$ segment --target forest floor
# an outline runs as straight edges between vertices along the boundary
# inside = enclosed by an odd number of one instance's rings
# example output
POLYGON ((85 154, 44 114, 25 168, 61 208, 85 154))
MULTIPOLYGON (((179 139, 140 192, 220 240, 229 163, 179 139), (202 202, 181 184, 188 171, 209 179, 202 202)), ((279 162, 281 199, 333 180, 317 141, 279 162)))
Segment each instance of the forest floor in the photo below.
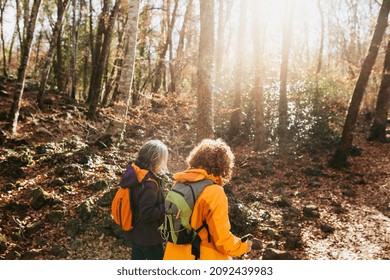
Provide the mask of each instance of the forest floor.
MULTIPOLYGON (((102 109, 95 122, 86 121, 86 106, 73 103, 63 96, 49 92, 47 101, 48 109, 44 112, 39 111, 35 103, 36 92, 33 86, 24 93, 17 137, 12 139, 4 132, 0 137, 0 259, 129 259, 131 249, 120 237, 120 232, 110 219, 110 203, 122 173, 144 141, 151 138, 160 139, 170 147, 169 167, 172 174, 186 168, 185 157, 192 148, 195 140, 193 113, 196 105, 182 99, 173 97, 159 100, 157 108, 146 106, 131 109, 124 144, 119 148, 109 148, 96 141, 102 133, 113 113, 111 109, 102 109)), ((250 232, 263 242, 263 249, 246 254, 245 259, 342 259, 357 260, 390 259, 390 145, 365 141, 365 124, 363 120, 358 127, 354 142, 358 152, 351 158, 349 168, 341 171, 330 169, 326 164, 333 150, 325 147, 310 148, 292 147, 282 154, 273 145, 261 152, 253 152, 249 144, 230 144, 237 159, 233 178, 225 187, 229 200, 229 214, 233 232, 239 236, 250 232)), ((13 84, 6 84, 8 94, 0 95, 0 128, 5 124, 5 118, 12 101, 13 84)))

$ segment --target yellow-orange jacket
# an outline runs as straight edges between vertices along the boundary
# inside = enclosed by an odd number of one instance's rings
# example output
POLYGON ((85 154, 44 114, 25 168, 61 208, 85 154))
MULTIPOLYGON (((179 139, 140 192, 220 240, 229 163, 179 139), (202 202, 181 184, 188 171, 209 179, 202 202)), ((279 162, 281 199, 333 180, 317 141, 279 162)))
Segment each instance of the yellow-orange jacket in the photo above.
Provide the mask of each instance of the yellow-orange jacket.
MULTIPOLYGON (((242 242, 239 238, 233 235, 230 231, 230 224, 228 216, 228 201, 222 186, 222 179, 209 174, 203 169, 189 169, 185 171, 174 175, 175 180, 181 182, 194 182, 206 179, 211 179, 215 184, 206 187, 199 196, 194 206, 191 221, 191 228, 198 229, 205 220, 209 228, 210 242, 208 242, 208 233, 205 227, 198 233, 201 239, 200 250, 200 260, 224 260, 231 259, 232 256, 239 256, 243 254, 247 251, 247 244, 242 242)), ((164 257, 165 260, 190 260, 195 258, 191 253, 191 244, 180 245, 169 242, 168 241, 164 257)))

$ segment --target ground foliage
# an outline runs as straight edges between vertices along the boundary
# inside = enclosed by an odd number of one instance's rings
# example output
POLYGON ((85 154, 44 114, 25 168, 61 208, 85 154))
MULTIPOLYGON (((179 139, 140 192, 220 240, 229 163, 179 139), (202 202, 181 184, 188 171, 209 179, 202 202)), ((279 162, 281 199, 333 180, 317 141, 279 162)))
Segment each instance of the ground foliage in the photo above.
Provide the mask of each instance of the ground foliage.
MULTIPOLYGON (((23 101, 17 139, 12 139, 5 133, 1 134, 0 170, 0 259, 129 259, 131 247, 122 240, 120 231, 113 223, 110 217, 110 203, 122 172, 145 140, 158 137, 170 147, 170 169, 172 173, 185 169, 185 158, 195 142, 193 114, 196 104, 173 95, 167 98, 161 98, 151 106, 147 104, 131 109, 127 125, 126 140, 120 148, 113 148, 97 142, 113 113, 110 108, 102 109, 94 123, 86 121, 86 107, 73 103, 66 97, 51 92, 47 101, 48 109, 44 112, 39 111, 35 103, 36 92, 27 90, 23 101)), ((331 146, 291 144, 282 154, 276 145, 269 145, 265 151, 253 152, 250 141, 230 143, 237 159, 233 179, 225 187, 229 200, 229 213, 233 232, 238 235, 251 233, 262 242, 263 249, 251 252, 242 258, 249 259, 390 259, 390 145, 365 141, 368 123, 363 120, 359 125, 355 139, 355 150, 348 169, 336 171, 327 167, 327 161, 332 152, 331 146)), ((3 126, 12 98, 11 94, 3 94, 0 98, 0 125, 3 126)), ((6 84, 7 92, 13 92, 13 84, 6 84)))

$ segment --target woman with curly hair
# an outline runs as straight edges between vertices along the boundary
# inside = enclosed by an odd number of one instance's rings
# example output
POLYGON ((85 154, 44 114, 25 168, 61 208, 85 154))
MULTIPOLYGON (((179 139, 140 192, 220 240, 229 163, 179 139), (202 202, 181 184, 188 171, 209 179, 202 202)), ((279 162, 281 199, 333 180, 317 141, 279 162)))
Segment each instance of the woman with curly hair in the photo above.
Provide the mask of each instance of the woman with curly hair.
MULTIPOLYGON (((229 146, 220 139, 216 140, 205 139, 197 146, 192 150, 187 159, 188 169, 173 176, 175 180, 186 185, 204 180, 211 180, 212 184, 205 187, 197 199, 194 206, 191 218, 191 227, 194 229, 201 229, 198 233, 200 240, 200 254, 198 259, 205 260, 218 260, 231 259, 232 256, 240 256, 250 250, 251 246, 251 241, 242 242, 241 239, 233 235, 230 231, 230 224, 228 216, 228 201, 223 188, 223 182, 229 182, 234 164, 234 156, 229 146)), ((193 253, 192 244, 176 244, 171 242, 167 242, 166 250, 164 256, 164 260, 175 260, 196 259, 193 253)))

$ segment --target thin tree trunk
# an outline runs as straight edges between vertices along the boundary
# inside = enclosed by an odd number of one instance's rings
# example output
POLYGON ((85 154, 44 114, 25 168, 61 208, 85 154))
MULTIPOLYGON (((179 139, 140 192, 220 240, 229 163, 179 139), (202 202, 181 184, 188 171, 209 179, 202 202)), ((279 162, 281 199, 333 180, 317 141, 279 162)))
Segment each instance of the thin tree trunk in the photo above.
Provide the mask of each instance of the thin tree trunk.
POLYGON ((94 86, 95 82, 97 82, 98 68, 103 41, 103 36, 105 31, 106 21, 107 16, 109 11, 109 2, 108 0, 104 0, 103 4, 104 4, 101 12, 99 16, 99 20, 96 37, 93 55, 92 60, 92 71, 90 80, 90 84, 88 97, 88 101, 90 106, 94 106, 91 104, 95 101, 91 101, 94 99, 93 95, 96 91, 95 89, 96 85, 94 86))
POLYGON ((95 63, 95 52, 94 48, 95 42, 94 44, 93 27, 93 7, 92 0, 89 0, 89 38, 91 54, 92 65, 96 64, 95 63))
POLYGON ((123 34, 124 30, 119 30, 120 28, 118 27, 118 44, 116 48, 116 51, 115 58, 109 79, 105 87, 105 92, 102 103, 103 106, 107 106, 112 95, 112 89, 116 87, 117 79, 120 72, 119 71, 120 66, 121 68, 122 62, 123 57, 120 57, 120 53, 123 49, 123 34))
POLYGON ((36 46, 35 56, 34 69, 32 75, 33 78, 36 79, 38 75, 39 71, 40 63, 40 56, 41 46, 43 35, 44 33, 42 29, 39 33, 38 37, 35 44, 36 46))
POLYGON ((80 16, 78 20, 76 20, 76 8, 77 10, 76 0, 72 0, 72 5, 73 9, 72 14, 72 27, 71 44, 72 48, 70 61, 71 77, 72 84, 71 89, 71 96, 72 100, 76 100, 77 76, 76 62, 77 56, 78 44, 79 28, 81 15, 82 7, 82 2, 80 2, 80 16))
POLYGON ((318 112, 319 108, 320 99, 321 99, 320 95, 319 84, 320 75, 322 68, 323 53, 324 45, 324 27, 325 29, 324 22, 324 16, 323 11, 321 5, 321 0, 317 0, 317 6, 320 14, 321 20, 321 28, 320 41, 320 45, 318 55, 317 65, 316 74, 316 92, 313 100, 314 112, 318 112))
POLYGON ((179 77, 181 73, 184 66, 184 63, 183 63, 185 59, 183 49, 184 51, 184 43, 187 27, 191 12, 193 3, 193 0, 189 0, 184 17, 183 22, 181 29, 179 33, 179 40, 177 49, 176 53, 176 57, 174 65, 172 65, 171 74, 171 83, 169 87, 169 91, 172 92, 176 92, 176 88, 177 80, 179 77))
POLYGON ((382 39, 387 26, 388 16, 390 8, 390 0, 383 0, 383 2, 380 10, 375 29, 368 52, 364 61, 357 81, 353 93, 352 97, 343 129, 341 140, 333 156, 329 162, 330 167, 341 168, 347 166, 347 162, 353 142, 353 134, 359 111, 359 109, 367 83, 377 56, 382 39))
POLYGON ((1 30, 0 28, 1 36, 2 47, 3 61, 3 74, 6 78, 8 76, 7 69, 7 65, 6 52, 4 36, 4 13, 6 5, 8 1, 9 0, 5 0, 1 2, 0 13, 0 24, 1 30))
POLYGON ((111 12, 108 23, 104 33, 104 38, 102 46, 98 58, 95 75, 91 84, 91 89, 92 97, 88 113, 88 118, 91 120, 95 119, 96 115, 97 108, 100 100, 102 87, 102 81, 107 60, 109 52, 109 48, 112 40, 112 36, 114 29, 115 22, 120 9, 120 7, 122 0, 116 0, 111 12))
MULTIPOLYGON (((172 40, 172 35, 174 26, 176 21, 177 15, 178 4, 179 0, 175 0, 171 18, 169 17, 170 5, 170 0, 168 0, 167 7, 167 30, 166 39, 163 43, 159 56, 158 62, 156 68, 156 78, 152 90, 153 93, 157 93, 163 83, 166 85, 166 79, 165 75, 166 69, 166 56, 167 52, 172 40)), ((165 21, 163 21, 162 25, 165 25, 165 21)))
POLYGON ((212 85, 213 62, 214 52, 214 1, 204 0, 200 0, 200 28, 199 51, 198 68, 197 72, 198 80, 197 103, 197 143, 206 138, 214 138, 214 115, 212 85))
MULTIPOLYGON (((215 77, 216 85, 218 88, 221 86, 222 80, 222 64, 224 52, 222 51, 224 48, 224 31, 226 28, 225 23, 226 25, 224 14, 225 5, 224 7, 225 0, 219 0, 218 3, 219 7, 218 18, 218 25, 217 44, 216 49, 219 50, 216 54, 216 66, 215 77)), ((256 15, 255 19, 257 19, 258 15, 256 15)))
POLYGON ((20 2, 19 0, 15 0, 16 6, 16 28, 18 33, 19 45, 20 46, 22 46, 23 42, 23 35, 20 26, 20 21, 22 14, 22 7, 20 6, 20 2))
POLYGON ((47 81, 52 67, 55 50, 58 41, 61 28, 63 20, 63 16, 66 10, 68 4, 68 0, 58 0, 57 7, 57 18, 50 41, 49 45, 49 49, 45 59, 44 65, 42 69, 40 80, 40 84, 38 93, 37 98, 37 102, 40 109, 43 110, 44 108, 44 101, 43 103, 44 98, 47 81))
POLYGON ((324 47, 324 16, 323 11, 321 5, 321 0, 317 0, 317 4, 321 19, 321 29, 320 40, 320 44, 318 56, 318 60, 316 72, 316 76, 318 77, 321 72, 322 68, 323 49, 324 47))
POLYGON ((64 71, 64 66, 63 68, 64 62, 63 56, 62 41, 62 26, 59 31, 59 33, 56 46, 56 51, 57 59, 55 67, 55 73, 57 84, 58 89, 61 93, 66 91, 66 85, 64 77, 65 76, 64 71))
POLYGON ((12 71, 11 67, 12 65, 13 51, 14 45, 16 38, 16 36, 18 36, 17 26, 15 26, 15 30, 11 39, 11 41, 8 53, 8 67, 10 71, 12 71))
MULTIPOLYGON (((254 39, 253 43, 254 59, 254 86, 253 90, 255 106, 255 115, 254 138, 254 147, 256 151, 262 150, 265 146, 265 135, 264 112, 264 98, 263 87, 264 63, 264 57, 263 53, 264 49, 265 21, 259 17, 265 17, 265 14, 258 15, 257 9, 253 9, 254 21, 252 30, 254 39)), ((261 11, 264 6, 261 5, 260 7, 261 11)))
POLYGON ((387 142, 386 133, 387 121, 388 113, 390 106, 390 40, 388 40, 383 70, 382 79, 376 103, 376 107, 374 119, 370 129, 370 133, 368 139, 374 141, 379 141, 384 143, 387 142))
POLYGON ((287 89, 287 84, 288 66, 290 50, 292 33, 293 6, 289 2, 285 7, 285 14, 283 18, 282 51, 282 57, 280 77, 280 86, 279 109, 279 121, 278 128, 279 140, 282 147, 287 141, 288 119, 288 112, 287 89))
POLYGON ((30 20, 28 22, 27 32, 26 35, 26 39, 23 43, 22 55, 20 65, 18 69, 18 86, 14 94, 14 98, 9 114, 9 119, 8 117, 10 132, 11 130, 12 135, 16 135, 19 114, 21 103, 22 98, 24 90, 25 79, 27 70, 28 63, 30 56, 31 47, 34 35, 35 28, 36 22, 38 16, 41 0, 34 0, 31 12, 30 20))
POLYGON ((231 115, 229 133, 229 139, 233 140, 233 139, 241 136, 242 106, 242 96, 243 68, 244 50, 245 32, 246 12, 246 8, 245 1, 241 1, 240 4, 239 29, 239 34, 237 43, 237 49, 236 53, 237 57, 236 64, 235 68, 236 74, 234 85, 234 92, 233 111, 231 115))
POLYGON ((101 141, 105 141, 106 145, 120 144, 124 137, 126 126, 126 119, 131 100, 131 91, 133 80, 136 49, 139 12, 139 0, 129 0, 129 14, 125 29, 125 50, 122 69, 120 79, 118 86, 117 101, 115 102, 113 107, 117 117, 110 122, 105 135, 101 141), (109 139, 106 141, 103 139, 109 139))

